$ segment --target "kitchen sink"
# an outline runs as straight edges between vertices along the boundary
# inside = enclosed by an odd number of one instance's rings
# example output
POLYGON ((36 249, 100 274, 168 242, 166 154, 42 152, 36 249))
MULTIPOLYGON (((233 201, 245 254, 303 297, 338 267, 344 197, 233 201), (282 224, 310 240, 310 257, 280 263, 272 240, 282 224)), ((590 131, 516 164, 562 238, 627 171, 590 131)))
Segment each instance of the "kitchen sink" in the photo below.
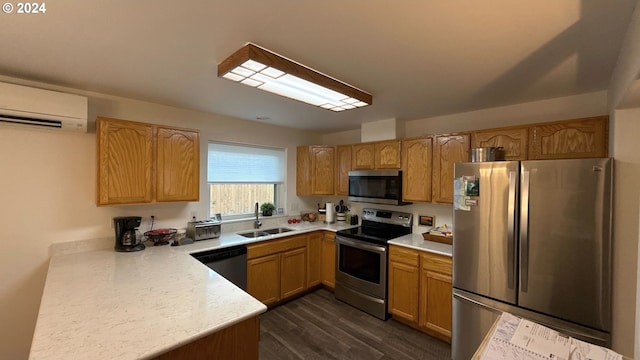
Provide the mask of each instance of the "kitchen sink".
POLYGON ((279 227, 277 228, 267 229, 261 231, 268 233, 269 234, 277 234, 292 231, 292 229, 284 227, 279 227))
POLYGON ((277 234, 293 231, 292 229, 284 227, 277 227, 279 228, 274 228, 261 230, 257 230, 248 232, 238 233, 238 235, 248 238, 255 238, 263 236, 267 236, 277 234))

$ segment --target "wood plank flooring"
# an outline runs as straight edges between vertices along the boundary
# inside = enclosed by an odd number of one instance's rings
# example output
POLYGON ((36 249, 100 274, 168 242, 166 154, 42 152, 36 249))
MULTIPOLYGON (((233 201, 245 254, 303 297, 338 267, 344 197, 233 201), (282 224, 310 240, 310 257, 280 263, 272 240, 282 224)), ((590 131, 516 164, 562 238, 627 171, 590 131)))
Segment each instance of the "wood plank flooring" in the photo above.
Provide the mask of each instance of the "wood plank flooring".
POLYGON ((261 327, 260 334, 260 360, 316 359, 385 360, 451 359, 450 345, 393 320, 383 321, 339 301, 328 291, 321 289, 268 311, 260 316, 261 327))

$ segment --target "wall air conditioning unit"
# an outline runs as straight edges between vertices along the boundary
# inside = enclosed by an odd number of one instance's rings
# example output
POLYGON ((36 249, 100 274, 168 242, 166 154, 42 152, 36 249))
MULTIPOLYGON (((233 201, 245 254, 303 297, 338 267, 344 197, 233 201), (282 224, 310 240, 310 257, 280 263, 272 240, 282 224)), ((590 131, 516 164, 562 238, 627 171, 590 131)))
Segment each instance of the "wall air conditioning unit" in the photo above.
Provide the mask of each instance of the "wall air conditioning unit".
POLYGON ((59 92, 0 82, 0 124, 24 125, 83 132, 87 132, 88 102, 88 97, 59 92))

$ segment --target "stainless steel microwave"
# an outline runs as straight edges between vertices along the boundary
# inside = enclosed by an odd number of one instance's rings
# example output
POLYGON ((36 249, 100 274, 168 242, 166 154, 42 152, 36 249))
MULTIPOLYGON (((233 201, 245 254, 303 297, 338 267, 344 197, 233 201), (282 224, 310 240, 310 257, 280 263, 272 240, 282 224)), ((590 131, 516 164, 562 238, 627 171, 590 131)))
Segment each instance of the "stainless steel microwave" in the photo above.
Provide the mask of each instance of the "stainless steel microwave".
POLYGON ((398 170, 372 170, 368 171, 351 171, 348 173, 349 179, 349 186, 348 197, 350 201, 384 204, 395 205, 402 205, 411 204, 402 201, 402 171, 398 170))

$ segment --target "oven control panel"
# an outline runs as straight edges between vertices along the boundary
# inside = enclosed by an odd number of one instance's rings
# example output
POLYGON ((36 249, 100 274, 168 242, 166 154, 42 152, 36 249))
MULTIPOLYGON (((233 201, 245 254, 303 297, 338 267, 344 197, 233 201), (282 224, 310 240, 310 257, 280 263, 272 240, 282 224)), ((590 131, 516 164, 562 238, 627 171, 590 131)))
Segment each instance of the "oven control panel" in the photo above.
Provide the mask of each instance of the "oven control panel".
POLYGON ((412 224, 413 214, 409 213, 379 209, 369 208, 364 208, 362 211, 362 219, 370 221, 391 224, 405 226, 411 226, 412 224))

